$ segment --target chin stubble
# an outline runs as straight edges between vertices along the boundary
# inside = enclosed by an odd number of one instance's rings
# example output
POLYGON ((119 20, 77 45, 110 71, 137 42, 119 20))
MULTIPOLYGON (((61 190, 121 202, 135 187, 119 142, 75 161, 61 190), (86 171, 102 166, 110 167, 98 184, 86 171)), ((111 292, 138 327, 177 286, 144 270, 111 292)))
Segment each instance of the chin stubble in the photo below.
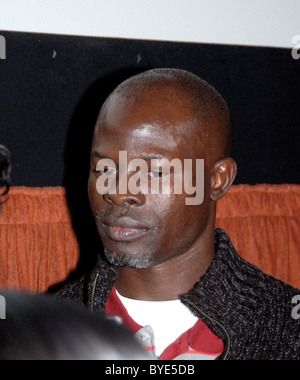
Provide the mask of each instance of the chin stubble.
POLYGON ((104 251, 106 258, 110 264, 111 264, 117 267, 122 268, 127 267, 125 268, 145 269, 150 267, 154 265, 154 261, 152 257, 140 257, 142 256, 137 257, 137 255, 128 253, 124 254, 123 254, 119 252, 112 251, 106 248, 105 247, 104 251))
MULTIPOLYGON (((125 267, 130 268, 143 269, 151 267, 156 264, 152 253, 153 249, 150 249, 148 253, 136 252, 122 253, 122 248, 126 248, 128 251, 127 245, 131 243, 123 242, 119 242, 117 243, 120 248, 118 251, 109 249, 104 246, 104 250, 105 256, 108 262, 112 265, 121 268, 125 267)), ((117 212, 105 211, 96 211, 96 224, 97 224, 101 239, 104 245, 104 240, 105 233, 101 232, 103 228, 102 227, 102 222, 105 216, 112 214, 119 216, 117 212)), ((139 219, 138 215, 137 217, 138 221, 139 219)))

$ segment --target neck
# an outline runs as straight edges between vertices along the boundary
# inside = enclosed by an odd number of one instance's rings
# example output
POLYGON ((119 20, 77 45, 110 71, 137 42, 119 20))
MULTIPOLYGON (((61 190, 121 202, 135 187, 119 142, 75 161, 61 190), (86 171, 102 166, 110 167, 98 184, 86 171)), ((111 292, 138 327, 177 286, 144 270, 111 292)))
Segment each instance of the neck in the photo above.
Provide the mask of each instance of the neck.
POLYGON ((207 271, 213 261, 215 254, 215 233, 214 228, 209 228, 204 234, 189 251, 162 264, 144 269, 122 268, 117 279, 116 288, 121 295, 128 298, 147 301, 168 301, 178 299, 180 295, 187 294, 207 271))

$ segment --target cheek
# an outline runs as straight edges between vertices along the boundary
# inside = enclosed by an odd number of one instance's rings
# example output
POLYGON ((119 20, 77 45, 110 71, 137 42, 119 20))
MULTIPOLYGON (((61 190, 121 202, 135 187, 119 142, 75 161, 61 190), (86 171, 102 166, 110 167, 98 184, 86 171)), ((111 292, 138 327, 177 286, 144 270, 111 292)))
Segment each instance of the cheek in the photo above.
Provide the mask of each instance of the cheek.
POLYGON ((98 204, 100 203, 102 198, 98 193, 96 187, 96 177, 95 179, 93 175, 91 172, 88 183, 88 193, 89 199, 93 214, 94 214, 98 204))
POLYGON ((160 206, 160 213, 162 221, 163 231, 163 240, 167 248, 171 250, 177 249, 181 250, 194 242, 202 233, 208 224, 209 218, 209 211, 208 202, 203 202, 202 205, 196 206, 190 206, 185 204, 185 197, 175 195, 173 199, 165 200, 160 206))

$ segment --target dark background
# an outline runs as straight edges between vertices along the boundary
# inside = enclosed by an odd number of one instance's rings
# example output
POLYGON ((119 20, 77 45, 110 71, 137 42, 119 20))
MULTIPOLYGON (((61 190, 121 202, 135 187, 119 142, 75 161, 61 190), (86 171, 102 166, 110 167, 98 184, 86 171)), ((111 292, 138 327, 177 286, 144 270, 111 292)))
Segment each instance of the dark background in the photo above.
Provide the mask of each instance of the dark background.
POLYGON ((290 49, 282 49, 208 45, 78 37, 0 32, 6 38, 7 60, 0 60, 0 142, 12 149, 15 160, 11 185, 40 186, 67 186, 69 182, 84 183, 88 177, 89 154, 92 131, 101 105, 112 89, 127 77, 150 68, 163 67, 174 67, 188 70, 204 78, 220 91, 228 103, 232 114, 234 130, 233 155, 240 167, 236 183, 252 184, 265 183, 277 184, 286 183, 300 183, 299 157, 300 145, 299 113, 300 107, 300 61, 293 60, 290 49))

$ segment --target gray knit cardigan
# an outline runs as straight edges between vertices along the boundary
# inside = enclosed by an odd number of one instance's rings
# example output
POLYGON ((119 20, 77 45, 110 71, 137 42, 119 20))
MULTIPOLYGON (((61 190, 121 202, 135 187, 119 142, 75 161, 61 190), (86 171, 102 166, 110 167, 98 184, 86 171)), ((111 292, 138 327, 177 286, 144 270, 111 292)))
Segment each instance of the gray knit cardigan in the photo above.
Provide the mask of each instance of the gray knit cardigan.
MULTIPOLYGON (((216 253, 214 261, 207 272, 188 294, 180 296, 181 301, 198 317, 204 321, 216 335, 220 337, 225 343, 225 351, 219 359, 224 360, 300 360, 300 320, 292 319, 292 310, 294 306, 292 300, 296 295, 300 295, 300 291, 264 274, 256 267, 243 260, 236 252, 227 234, 222 230, 216 228, 216 253)), ((79 280, 65 286, 55 295, 67 301, 83 303, 93 311, 104 312, 107 299, 114 285, 118 273, 117 269, 107 264, 103 259, 99 259, 97 266, 92 272, 86 275, 79 280)))

